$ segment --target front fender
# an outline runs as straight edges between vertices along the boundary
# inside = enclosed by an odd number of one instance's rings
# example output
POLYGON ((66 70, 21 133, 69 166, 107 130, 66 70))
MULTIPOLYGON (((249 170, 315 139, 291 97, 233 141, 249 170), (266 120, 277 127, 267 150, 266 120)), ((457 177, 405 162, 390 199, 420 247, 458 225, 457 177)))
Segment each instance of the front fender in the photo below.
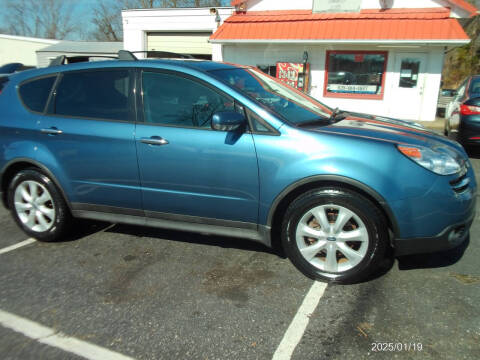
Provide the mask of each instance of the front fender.
MULTIPOLYGON (((345 137, 332 134, 320 134, 302 130, 282 128, 283 134, 279 137, 274 137, 255 135, 255 142, 259 166, 260 188, 260 203, 259 214, 260 224, 271 225, 271 219, 272 213, 282 197, 292 189, 308 182, 323 180, 349 184, 372 195, 379 202, 386 204, 402 199, 421 196, 433 186, 436 176, 416 164, 404 156, 398 151, 393 143, 363 139, 345 137)), ((396 218, 395 214, 391 215, 396 218)))

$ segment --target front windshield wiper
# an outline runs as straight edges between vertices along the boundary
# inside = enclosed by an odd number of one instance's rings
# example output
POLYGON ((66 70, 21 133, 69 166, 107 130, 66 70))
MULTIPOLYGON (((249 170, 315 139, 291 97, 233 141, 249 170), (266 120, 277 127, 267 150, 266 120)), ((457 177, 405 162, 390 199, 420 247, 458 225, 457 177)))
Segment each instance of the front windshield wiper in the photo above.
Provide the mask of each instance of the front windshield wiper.
POLYGON ((346 118, 349 114, 348 112, 342 111, 337 107, 333 110, 333 111, 329 119, 329 122, 332 124, 342 120, 346 118))
POLYGON ((315 119, 309 120, 305 122, 299 123, 298 126, 303 127, 309 126, 316 125, 320 123, 324 123, 326 125, 332 124, 340 121, 345 119, 346 117, 350 115, 348 112, 342 111, 337 107, 333 111, 329 118, 320 117, 315 119))

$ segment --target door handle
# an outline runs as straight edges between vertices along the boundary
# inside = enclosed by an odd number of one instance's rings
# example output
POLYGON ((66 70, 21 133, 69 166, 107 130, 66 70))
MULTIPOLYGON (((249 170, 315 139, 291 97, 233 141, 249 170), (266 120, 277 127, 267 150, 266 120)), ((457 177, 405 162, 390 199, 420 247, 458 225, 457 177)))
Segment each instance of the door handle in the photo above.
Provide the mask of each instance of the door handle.
POLYGON ((44 134, 51 135, 59 135, 63 133, 63 131, 58 129, 55 127, 50 127, 52 128, 45 129, 41 129, 40 132, 44 134))
POLYGON ((145 144, 158 146, 165 145, 169 144, 169 142, 165 139, 159 136, 153 136, 149 138, 141 138, 141 140, 140 141, 145 144))

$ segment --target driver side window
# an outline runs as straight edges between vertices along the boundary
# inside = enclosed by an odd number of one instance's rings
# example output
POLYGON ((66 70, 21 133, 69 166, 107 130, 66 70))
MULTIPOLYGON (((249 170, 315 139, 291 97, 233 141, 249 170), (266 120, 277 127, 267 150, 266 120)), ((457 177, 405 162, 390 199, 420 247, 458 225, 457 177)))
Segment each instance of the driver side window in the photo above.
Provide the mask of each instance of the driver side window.
POLYGON ((202 128, 210 128, 213 114, 219 111, 235 110, 234 100, 227 97, 216 92, 210 88, 198 82, 182 76, 170 73, 148 72, 144 72, 142 76, 143 92, 143 102, 145 118, 146 123, 176 126, 202 128))

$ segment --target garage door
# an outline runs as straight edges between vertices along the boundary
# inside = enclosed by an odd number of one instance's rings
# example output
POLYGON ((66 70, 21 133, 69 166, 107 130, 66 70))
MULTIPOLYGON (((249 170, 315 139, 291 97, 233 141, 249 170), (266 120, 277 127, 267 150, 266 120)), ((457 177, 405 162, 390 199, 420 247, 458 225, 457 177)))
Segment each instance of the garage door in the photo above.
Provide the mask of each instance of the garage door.
POLYGON ((207 41, 212 34, 211 32, 181 32, 175 33, 173 32, 147 33, 147 51, 164 51, 182 54, 212 55, 212 49, 211 44, 207 41))

